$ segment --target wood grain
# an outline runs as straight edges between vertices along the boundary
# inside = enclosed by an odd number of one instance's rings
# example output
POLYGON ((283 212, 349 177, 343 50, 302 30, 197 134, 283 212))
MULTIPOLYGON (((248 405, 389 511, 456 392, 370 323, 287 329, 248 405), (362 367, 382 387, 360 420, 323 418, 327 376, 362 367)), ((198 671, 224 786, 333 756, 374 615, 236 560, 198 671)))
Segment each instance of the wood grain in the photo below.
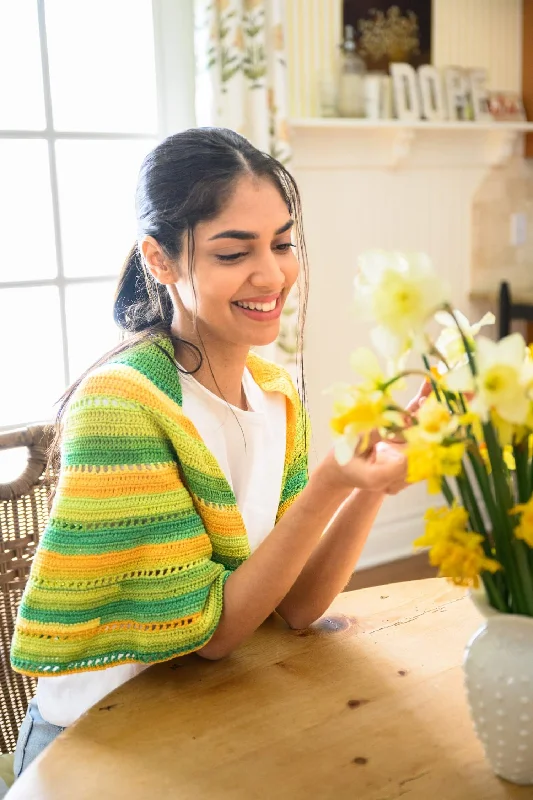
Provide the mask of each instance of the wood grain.
POLYGON ((464 593, 437 578, 368 589, 339 595, 328 613, 309 630, 291 632, 277 616, 272 616, 238 652, 224 662, 207 662, 194 655, 155 666, 109 696, 54 742, 18 780, 8 795, 9 800, 139 800, 152 797, 158 800, 349 800, 498 800, 533 797, 533 787, 515 787, 494 777, 472 729, 465 698, 461 665, 465 644, 482 620, 464 593))

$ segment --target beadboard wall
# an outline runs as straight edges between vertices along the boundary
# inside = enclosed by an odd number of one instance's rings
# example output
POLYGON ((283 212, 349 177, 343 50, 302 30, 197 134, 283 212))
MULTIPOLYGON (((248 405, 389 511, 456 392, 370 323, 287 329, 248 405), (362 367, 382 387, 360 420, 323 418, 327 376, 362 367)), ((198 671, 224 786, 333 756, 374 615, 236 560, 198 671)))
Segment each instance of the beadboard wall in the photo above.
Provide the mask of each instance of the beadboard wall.
MULTIPOLYGON (((322 458, 331 443, 328 427, 330 400, 323 390, 336 381, 350 380, 349 355, 356 346, 369 344, 368 326, 356 319, 350 300, 357 255, 366 249, 376 247, 426 251, 450 284, 454 303, 468 314, 474 312, 468 298, 472 287, 472 253, 475 242, 472 224, 473 206, 494 190, 495 180, 504 195, 516 179, 516 163, 494 168, 464 160, 449 164, 445 159, 457 144, 452 135, 442 135, 442 159, 437 149, 434 162, 416 158, 426 145, 415 137, 412 157, 395 169, 387 169, 373 160, 371 139, 367 163, 355 165, 351 147, 356 145, 357 130, 341 132, 326 129, 313 140, 314 151, 310 152, 311 131, 293 128, 294 157, 292 167, 301 189, 311 274, 311 287, 306 338, 306 377, 314 435, 314 459, 322 458)), ((488 67, 493 87, 518 91, 520 84, 521 46, 521 0, 434 0, 434 63, 488 67)), ((341 26, 341 0, 286 0, 291 112, 294 118, 314 116, 317 109, 315 79, 321 68, 332 65, 341 26)), ((424 510, 441 499, 428 497, 421 485, 385 502, 358 566, 371 566, 411 554, 413 539, 422 533, 424 510)), ((500 237, 509 236, 507 220, 498 227, 500 237)), ((477 221, 476 238, 484 235, 479 226, 487 223, 477 221)))
MULTIPOLYGON (((433 0, 433 61, 434 65, 481 66, 489 68, 490 85, 496 89, 519 90, 521 85, 521 34, 522 0, 433 0)), ((286 0, 286 25, 290 107, 292 117, 315 116, 318 112, 317 81, 321 72, 331 73, 336 60, 342 27, 342 0, 286 0)))

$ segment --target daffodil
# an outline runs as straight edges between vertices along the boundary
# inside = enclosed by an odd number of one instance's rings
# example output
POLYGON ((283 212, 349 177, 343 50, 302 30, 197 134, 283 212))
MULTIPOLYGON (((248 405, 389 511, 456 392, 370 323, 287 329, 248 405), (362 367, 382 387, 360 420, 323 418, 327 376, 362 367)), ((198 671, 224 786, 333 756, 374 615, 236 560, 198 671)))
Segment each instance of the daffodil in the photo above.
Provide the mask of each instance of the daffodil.
POLYGON ((429 557, 431 565, 439 567, 439 576, 446 577, 457 585, 479 587, 479 574, 486 572, 493 573, 501 569, 501 565, 495 560, 486 556, 482 547, 483 536, 467 530, 468 515, 464 508, 456 506, 450 509, 444 508, 428 510, 425 515, 426 527, 424 535, 415 541, 414 545, 420 547, 429 547, 429 557))
POLYGON ((533 548, 533 497, 527 503, 519 505, 512 509, 511 513, 515 514, 520 513, 521 515, 519 523, 515 530, 515 534, 517 538, 523 540, 529 547, 533 548))
POLYGON ((441 491, 442 478, 446 476, 456 477, 462 473, 462 461, 465 451, 465 444, 461 442, 455 442, 448 445, 443 445, 439 443, 431 443, 416 435, 417 426, 405 433, 410 435, 406 451, 408 463, 408 475, 407 479, 410 484, 426 480, 428 484, 428 490, 430 494, 437 494, 441 491))
POLYGON ((356 297, 360 313, 376 322, 377 326, 372 332, 373 343, 380 352, 389 358, 396 359, 413 347, 423 350, 427 349, 427 341, 424 334, 425 325, 436 310, 444 305, 447 299, 447 291, 444 283, 434 272, 429 258, 423 253, 405 254, 397 252, 371 251, 362 255, 358 261, 359 273, 356 279, 356 297))
POLYGON ((364 452, 367 448, 370 441, 371 434, 375 431, 383 433, 392 428, 396 428, 404 422, 402 416, 390 407, 390 397, 385 393, 379 390, 370 390, 366 387, 352 386, 342 384, 332 388, 331 392, 334 396, 333 413, 330 424, 335 437, 334 445, 337 461, 341 464, 346 464, 354 455, 356 451, 364 452))
POLYGON ((458 325, 473 350, 475 343, 475 338, 483 326, 495 324, 495 316, 490 312, 486 313, 478 322, 471 324, 465 315, 455 308, 453 317, 449 311, 438 311, 435 315, 435 320, 444 327, 436 342, 436 350, 442 355, 450 369, 466 362, 466 354, 463 340, 458 325))
POLYGON ((369 390, 379 390, 386 384, 387 380, 378 359, 372 350, 361 346, 350 355, 350 365, 352 369, 358 376, 362 378, 361 388, 369 390))
POLYGON ((529 403, 523 383, 523 373, 525 361, 525 345, 522 335, 512 334, 496 342, 480 335, 476 341, 475 356, 477 375, 473 378, 469 365, 464 365, 446 374, 445 383, 452 392, 474 392, 474 396, 470 404, 471 409, 480 416, 483 422, 489 421, 491 412, 495 412, 503 422, 518 425, 524 424, 529 412, 529 403))
POLYGON ((417 413, 417 418, 418 424, 405 432, 405 437, 409 440, 410 437, 426 441, 430 443, 440 443, 446 438, 452 435, 458 428, 460 421, 459 417, 452 414, 447 407, 437 400, 436 396, 432 394, 426 400, 417 413))

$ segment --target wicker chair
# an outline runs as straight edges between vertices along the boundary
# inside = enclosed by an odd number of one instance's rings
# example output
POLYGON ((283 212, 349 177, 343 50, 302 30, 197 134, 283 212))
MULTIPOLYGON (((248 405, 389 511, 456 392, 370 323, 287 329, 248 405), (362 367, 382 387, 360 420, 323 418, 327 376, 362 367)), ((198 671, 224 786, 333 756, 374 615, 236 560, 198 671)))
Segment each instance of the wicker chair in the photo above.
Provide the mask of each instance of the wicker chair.
POLYGON ((47 522, 49 510, 48 498, 51 479, 45 475, 46 453, 53 434, 53 427, 36 426, 0 434, 0 451, 24 446, 28 448, 28 460, 24 473, 9 484, 0 484, 0 753, 14 752, 20 725, 26 712, 28 703, 35 691, 36 683, 34 679, 16 673, 10 668, 9 654, 17 610, 29 573, 36 546, 47 522))

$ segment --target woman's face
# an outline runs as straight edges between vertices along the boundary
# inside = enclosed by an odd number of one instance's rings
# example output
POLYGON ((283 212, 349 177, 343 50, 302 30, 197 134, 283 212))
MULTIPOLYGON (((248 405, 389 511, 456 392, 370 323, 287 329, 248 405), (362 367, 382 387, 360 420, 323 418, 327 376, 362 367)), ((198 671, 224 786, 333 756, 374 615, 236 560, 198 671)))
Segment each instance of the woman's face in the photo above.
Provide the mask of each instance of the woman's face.
POLYGON ((279 192, 269 180, 243 177, 238 183, 230 199, 217 218, 196 225, 194 236, 194 289, 189 278, 186 245, 179 267, 179 277, 175 284, 179 304, 195 319, 201 334, 218 341, 246 347, 265 345, 274 341, 279 333, 281 313, 287 296, 297 277, 299 268, 291 238, 293 221, 279 192))

